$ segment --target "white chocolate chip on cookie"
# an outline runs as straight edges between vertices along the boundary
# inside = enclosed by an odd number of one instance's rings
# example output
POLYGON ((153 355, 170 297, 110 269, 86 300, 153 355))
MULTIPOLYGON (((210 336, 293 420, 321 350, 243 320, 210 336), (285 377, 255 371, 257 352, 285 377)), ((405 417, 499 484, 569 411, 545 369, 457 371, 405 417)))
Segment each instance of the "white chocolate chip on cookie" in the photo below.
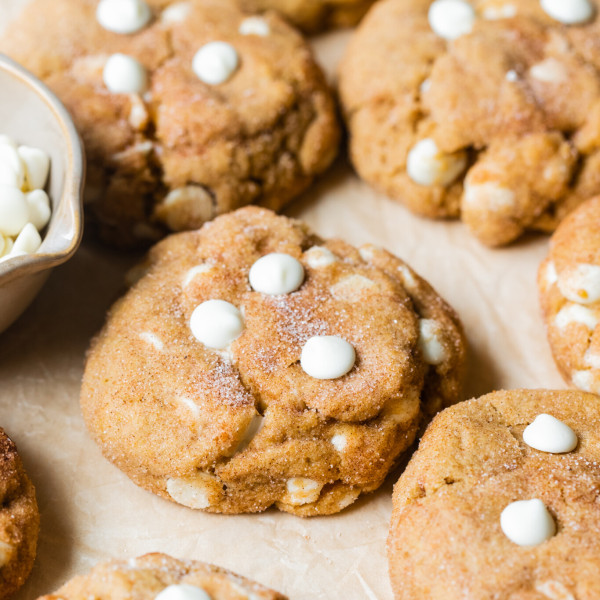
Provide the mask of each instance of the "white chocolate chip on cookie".
POLYGON ((427 138, 418 142, 410 151, 407 158, 407 174, 416 183, 425 186, 434 186, 438 185, 446 187, 453 183, 466 167, 467 161, 465 152, 449 154, 441 152, 433 139, 427 138))
POLYGON ((328 248, 320 246, 313 246, 303 254, 310 267, 315 269, 329 266, 337 261, 337 257, 328 248))
POLYGON ((96 18, 100 25, 105 29, 112 32, 122 34, 129 34, 137 32, 147 25, 153 15, 147 3, 143 0, 101 0, 98 5, 96 12, 96 18))
POLYGON ((574 431, 567 425, 558 419, 548 414, 543 413, 537 416, 533 422, 525 428, 523 435, 523 439, 527 445, 541 451, 551 453, 564 453, 572 451, 577 445, 578 439, 574 431))
POLYGON ((288 294, 299 289, 304 280, 304 269, 301 263, 295 258, 287 254, 281 253, 270 253, 257 260, 252 266, 249 273, 249 281, 251 286, 255 291, 270 295, 275 295, 288 294))
POLYGON ((529 71, 532 78, 547 83, 558 84, 565 83, 568 79, 568 72, 566 66, 556 59, 550 57, 532 66, 529 71))
POLYGON ((121 53, 117 53, 109 57, 104 67, 103 74, 103 79, 106 86, 112 93, 127 94, 141 94, 146 91, 148 84, 148 76, 145 67, 138 61, 134 58, 121 53))
POLYGON ((212 600, 211 596, 206 591, 199 587, 187 584, 174 584, 168 586, 155 596, 154 600, 212 600))
POLYGON ((239 57, 235 48, 230 43, 219 41, 214 41, 205 45, 198 50, 193 59, 192 66, 194 72, 202 82, 212 85, 216 85, 224 83, 232 76, 239 66, 239 57))
POLYGON ((169 6, 162 12, 160 17, 161 23, 169 25, 185 21, 191 12, 192 7, 190 2, 178 2, 169 6))
POLYGON ((552 18, 562 23, 569 25, 581 24, 590 20, 594 13, 594 8, 590 0, 540 0, 541 7, 552 18))
POLYGON ((317 501, 321 492, 323 485, 316 481, 308 478, 297 477, 288 480, 286 483, 287 494, 282 498, 282 502, 294 505, 301 505, 313 503, 317 501))
POLYGON ((337 336, 314 336, 307 341, 302 350, 301 357, 301 367, 308 375, 317 379, 336 379, 348 373, 354 366, 356 359, 355 351, 352 345, 345 340, 337 336))
POLYGON ((419 323, 419 347, 423 355, 425 362, 432 365, 440 365, 447 357, 447 352, 440 339, 443 331, 441 325, 438 321, 430 319, 421 319, 419 323))
POLYGON ((532 499, 513 502, 504 509, 501 514, 501 527, 505 535, 513 542, 521 546, 536 546, 556 535, 556 525, 552 516, 542 501, 538 499, 532 499))
POLYGON ((190 321, 190 328, 194 337, 208 347, 215 349, 224 349, 244 331, 244 321, 240 310, 232 304, 222 300, 214 299, 201 303, 193 312, 190 321))
POLYGON ((246 18, 242 21, 239 27, 239 33, 243 35, 255 35, 261 37, 267 37, 271 32, 269 24, 263 18, 255 16, 246 18))
POLYGON ((562 294, 570 301, 582 304, 589 304, 597 302, 600 298, 600 266, 591 264, 578 264, 574 268, 562 271, 558 280, 558 285, 562 294))
POLYGON ((594 330, 600 320, 598 316, 597 312, 578 304, 568 303, 557 313, 555 320, 556 326, 560 329, 564 329, 572 323, 583 324, 591 330, 594 330))
POLYGON ((180 478, 172 478, 168 479, 166 485, 167 491, 173 500, 187 507, 197 509, 204 509, 209 507, 220 494, 220 488, 218 480, 212 475, 205 473, 198 473, 194 477, 180 478))
POLYGON ((428 15, 429 23, 433 31, 439 36, 448 40, 453 40, 463 35, 470 33, 474 25, 476 18, 475 10, 466 0, 437 0, 430 6, 428 15))

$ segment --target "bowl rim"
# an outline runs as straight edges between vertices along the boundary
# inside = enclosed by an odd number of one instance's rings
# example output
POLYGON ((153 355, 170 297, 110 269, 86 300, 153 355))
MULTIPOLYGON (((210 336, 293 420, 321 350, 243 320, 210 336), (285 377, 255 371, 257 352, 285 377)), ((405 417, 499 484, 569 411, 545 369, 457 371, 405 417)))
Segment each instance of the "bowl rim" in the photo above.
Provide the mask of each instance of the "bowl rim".
POLYGON ((0 69, 24 84, 44 102, 53 114, 61 130, 67 146, 67 152, 64 185, 61 197, 56 202, 55 207, 61 206, 67 202, 69 210, 65 212, 69 219, 66 224, 74 233, 73 237, 65 240, 65 244, 56 252, 38 252, 16 257, 12 260, 0 262, 0 287, 18 278, 54 267, 67 261, 75 252, 79 246, 83 235, 83 190, 85 178, 85 162, 83 145, 70 115, 62 103, 47 86, 25 68, 4 54, 0 53, 0 69))

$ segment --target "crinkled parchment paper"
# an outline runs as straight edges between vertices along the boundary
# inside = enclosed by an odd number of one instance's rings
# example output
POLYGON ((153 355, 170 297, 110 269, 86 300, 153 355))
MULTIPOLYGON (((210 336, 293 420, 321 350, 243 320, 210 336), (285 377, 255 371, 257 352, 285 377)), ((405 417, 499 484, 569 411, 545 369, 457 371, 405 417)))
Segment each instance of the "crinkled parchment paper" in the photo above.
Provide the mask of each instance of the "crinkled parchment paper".
MULTIPOLYGON (((97 561, 158 551, 219 564, 286 593, 293 600, 391 600, 384 549, 396 472, 379 491, 364 498, 340 515, 305 520, 272 510, 251 516, 225 516, 205 514, 172 504, 136 487, 120 471, 108 463, 86 433, 77 403, 85 351, 90 339, 103 323, 105 311, 122 290, 123 274, 136 261, 86 242, 71 261, 57 270, 30 309, 13 327, 0 336, 0 424, 16 442, 36 488, 43 520, 38 555, 32 575, 16 600, 34 599, 55 589, 73 575, 87 571, 97 561)), ((421 220, 360 182, 343 159, 320 182, 285 212, 305 220, 322 236, 338 236, 356 245, 368 242, 382 245, 404 259, 435 286, 461 315, 471 346, 470 365, 464 398, 503 388, 530 387, 565 387, 552 362, 539 313, 535 283, 537 266, 546 252, 547 238, 534 236, 508 249, 487 250, 470 237, 461 224, 421 220)), ((313 41, 317 52, 332 78, 349 34, 343 32, 326 35, 313 41)), ((27 0, 0 0, 0 29, 6 24, 27 0)))

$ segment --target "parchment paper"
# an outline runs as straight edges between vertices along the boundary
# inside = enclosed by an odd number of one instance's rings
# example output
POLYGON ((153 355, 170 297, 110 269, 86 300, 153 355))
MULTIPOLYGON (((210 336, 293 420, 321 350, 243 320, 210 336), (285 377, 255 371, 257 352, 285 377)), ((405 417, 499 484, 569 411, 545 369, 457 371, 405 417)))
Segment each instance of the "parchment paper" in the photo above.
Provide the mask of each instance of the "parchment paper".
MULTIPOLYGON (((384 545, 391 511, 391 488, 399 473, 393 473, 383 487, 339 515, 305 520, 272 510, 256 516, 225 516, 204 514, 165 501, 136 487, 125 475, 106 461, 86 433, 79 411, 78 398, 84 355, 91 337, 101 326, 106 310, 121 291, 124 272, 136 262, 136 257, 119 255, 86 241, 72 261, 57 269, 36 301, 20 320, 0 337, 0 424, 15 441, 36 488, 42 520, 38 557, 29 581, 15 599, 29 600, 51 591, 76 574, 83 573, 99 560, 130 557, 153 551, 206 561, 229 568, 289 595, 292 600, 391 600, 384 545)), ((354 244, 370 242, 383 246, 405 259, 434 285, 461 315, 471 346, 470 366, 464 398, 477 396, 499 388, 534 387, 565 388, 551 358, 539 312, 535 282, 537 266, 547 250, 547 237, 531 237, 507 249, 487 250, 474 240, 459 222, 436 222, 420 219, 359 181, 343 157, 321 181, 285 212, 305 220, 322 236, 338 236, 354 244)), ((337 32, 313 40, 317 54, 332 78, 349 33, 337 32)), ((27 0, 0 0, 0 30, 24 5, 27 0)))

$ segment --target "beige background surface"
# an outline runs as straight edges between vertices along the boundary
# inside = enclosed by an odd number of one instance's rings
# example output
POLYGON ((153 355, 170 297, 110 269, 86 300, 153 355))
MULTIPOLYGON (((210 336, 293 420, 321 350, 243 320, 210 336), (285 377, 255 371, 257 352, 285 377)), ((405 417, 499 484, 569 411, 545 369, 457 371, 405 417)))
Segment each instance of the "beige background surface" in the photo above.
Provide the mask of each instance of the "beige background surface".
MULTIPOLYGON (((393 474, 385 486, 338 516, 304 520, 272 510, 257 516, 223 516, 203 514, 162 500, 140 489, 104 459, 86 433, 77 404, 85 351, 90 339, 103 323, 105 311, 120 292, 124 273, 136 258, 119 256, 87 241, 69 263, 58 269, 31 308, 0 339, 0 424, 16 442, 36 488, 43 520, 38 556, 31 578, 15 600, 28 600, 52 591, 73 575, 87 571, 95 562, 112 557, 128 557, 154 551, 211 562, 234 570, 288 594, 292 600, 391 600, 385 557, 385 541, 391 509, 391 486, 398 474, 393 474)), ((547 238, 530 238, 508 249, 492 251, 481 247, 460 224, 421 220, 360 182, 342 160, 313 189, 285 212, 307 221, 321 236, 339 236, 355 244, 370 242, 384 246, 406 260, 438 289, 462 316, 471 347, 470 365, 465 398, 501 388, 565 386, 552 363, 538 309, 535 285, 536 267, 546 252, 547 238)), ((335 33, 315 40, 315 47, 323 64, 332 73, 347 39, 347 33, 335 33)), ((1 29, 27 0, 0 0, 1 29)))

